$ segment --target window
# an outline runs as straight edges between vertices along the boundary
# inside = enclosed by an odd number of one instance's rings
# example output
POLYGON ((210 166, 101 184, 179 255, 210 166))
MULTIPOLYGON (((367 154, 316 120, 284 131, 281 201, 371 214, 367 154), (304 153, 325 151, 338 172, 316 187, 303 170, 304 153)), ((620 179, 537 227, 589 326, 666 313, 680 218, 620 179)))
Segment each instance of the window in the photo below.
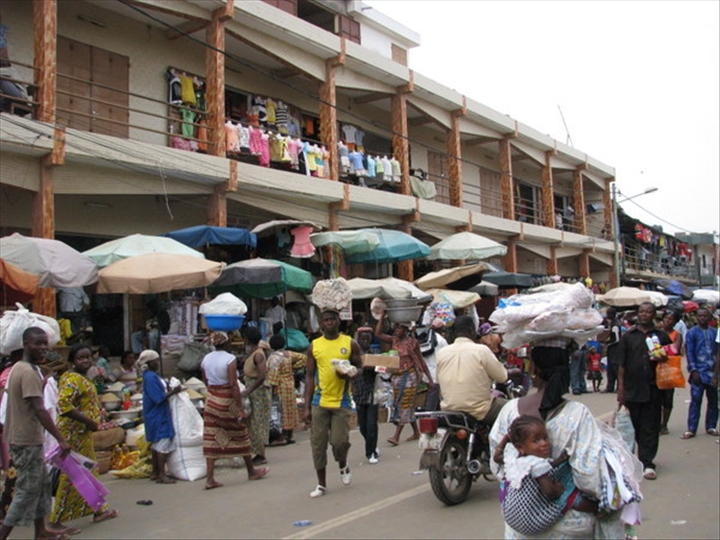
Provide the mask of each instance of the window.
POLYGON ((480 192, 481 210, 483 214, 499 217, 503 217, 501 178, 500 173, 488 169, 480 168, 480 192))
POLYGON ((435 201, 446 204, 450 204, 450 185, 448 177, 448 166, 447 157, 443 154, 431 151, 428 151, 428 179, 435 183, 437 193, 435 201))
POLYGON ((338 28, 336 33, 341 37, 344 37, 349 40, 359 44, 361 43, 360 26, 358 22, 344 15, 338 15, 338 28))
POLYGON ((292 15, 297 16, 298 14, 298 0, 264 0, 264 2, 278 8, 292 15))
POLYGON ((520 182, 515 180, 515 195, 516 217, 518 221, 530 223, 537 223, 537 188, 520 182))
POLYGON ((405 49, 395 44, 391 44, 391 56, 394 61, 406 66, 408 65, 408 51, 405 49))

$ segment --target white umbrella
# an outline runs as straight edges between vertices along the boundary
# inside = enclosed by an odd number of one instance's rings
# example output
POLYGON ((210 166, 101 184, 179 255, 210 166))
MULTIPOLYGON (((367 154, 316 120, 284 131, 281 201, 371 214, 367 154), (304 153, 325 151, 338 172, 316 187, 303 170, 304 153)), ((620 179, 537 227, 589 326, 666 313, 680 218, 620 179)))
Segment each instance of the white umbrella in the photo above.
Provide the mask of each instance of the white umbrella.
POLYGON ((658 307, 667 304, 667 297, 661 293, 653 291, 642 290, 637 288, 624 286, 612 289, 603 295, 599 295, 595 298, 599 301, 612 306, 619 307, 626 307, 635 306, 649 301, 658 307))
POLYGON ((346 281, 354 300, 375 298, 376 297, 394 299, 406 299, 411 297, 410 291, 398 285, 387 283, 381 283, 380 280, 361 278, 353 278, 346 281))
POLYGON ((310 239, 312 243, 315 247, 320 247, 328 245, 338 245, 346 254, 361 253, 372 251, 380 245, 380 241, 377 234, 369 231, 359 230, 352 230, 348 231, 330 231, 311 234, 310 239))
POLYGON ((488 271, 496 271, 495 267, 485 262, 481 262, 475 264, 452 268, 445 269, 438 271, 429 273, 415 281, 415 285, 421 289, 440 288, 446 285, 454 282, 466 277, 488 271))
POLYGON ((171 238, 139 234, 135 234, 109 241, 84 252, 86 256, 94 260, 100 268, 104 267, 126 258, 144 254, 153 253, 175 254, 192 256, 204 259, 204 254, 171 238))
POLYGON ((427 259, 458 260, 480 260, 498 256, 504 256, 507 251, 507 247, 499 243, 477 234, 468 231, 464 231, 449 236, 431 247, 431 252, 427 259))

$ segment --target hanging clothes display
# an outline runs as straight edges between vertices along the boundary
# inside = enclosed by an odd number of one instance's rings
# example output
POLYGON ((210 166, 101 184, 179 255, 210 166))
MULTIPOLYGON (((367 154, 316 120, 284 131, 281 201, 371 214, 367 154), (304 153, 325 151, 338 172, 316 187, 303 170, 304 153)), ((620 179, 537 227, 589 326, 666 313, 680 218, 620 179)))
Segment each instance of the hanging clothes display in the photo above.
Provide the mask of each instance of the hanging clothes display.
POLYGON ((293 257, 302 258, 308 258, 313 256, 315 252, 315 248, 310 240, 310 234, 313 230, 313 227, 309 226, 301 226, 293 228, 290 232, 294 238, 294 242, 289 254, 293 257))

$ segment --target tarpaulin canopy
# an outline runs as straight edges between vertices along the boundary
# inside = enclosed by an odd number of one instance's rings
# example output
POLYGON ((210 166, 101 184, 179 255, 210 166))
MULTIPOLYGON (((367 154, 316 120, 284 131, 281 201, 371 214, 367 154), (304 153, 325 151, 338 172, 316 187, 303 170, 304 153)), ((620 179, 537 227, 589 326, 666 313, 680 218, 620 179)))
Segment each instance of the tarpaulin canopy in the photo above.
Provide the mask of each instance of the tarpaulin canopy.
POLYGON ((219 287, 232 292, 239 296, 248 296, 258 298, 267 298, 281 294, 289 289, 301 292, 311 292, 313 285, 313 278, 311 273, 293 265, 277 260, 256 258, 233 263, 226 266, 219 278, 213 283, 211 287, 219 287))
POLYGON ((315 247, 320 247, 328 245, 337 245, 348 255, 355 253, 362 253, 371 251, 380 245, 380 241, 377 234, 368 231, 358 230, 352 230, 348 231, 332 231, 310 234, 310 240, 315 247))
POLYGON ((497 285, 501 288, 528 288, 533 286, 532 276, 528 274, 505 272, 491 272, 483 275, 483 280, 497 285))
POLYGON ((443 287, 466 277, 476 275, 488 271, 495 271, 496 267, 484 262, 474 264, 445 269, 438 271, 429 273, 419 279, 415 280, 415 284, 420 288, 424 290, 434 288, 443 287))
POLYGON ((346 282, 351 291, 354 300, 364 299, 368 299, 377 297, 385 299, 401 299, 414 298, 420 301, 429 301, 431 298, 429 294, 416 287, 411 283, 397 278, 390 277, 380 279, 352 278, 346 282))
POLYGON ((447 289, 432 289, 425 291, 432 296, 435 301, 450 303, 454 309, 461 309, 474 304, 480 300, 480 296, 477 292, 463 291, 459 291, 447 289))
POLYGON ((605 294, 596 296, 597 300, 611 306, 620 307, 629 307, 638 305, 646 302, 650 302, 659 307, 667 304, 667 297, 661 293, 653 291, 643 290, 633 287, 622 286, 608 290, 605 294))
POLYGON ((490 283, 486 281, 481 281, 468 289, 469 292, 473 292, 478 294, 482 296, 498 296, 499 292, 499 288, 496 284, 490 283))
POLYGON ((209 244, 228 245, 245 245, 255 249, 257 242, 257 235, 244 228, 232 227, 223 227, 204 225, 199 225, 169 232, 162 235, 162 236, 171 238, 187 246, 194 247, 201 247, 209 244))

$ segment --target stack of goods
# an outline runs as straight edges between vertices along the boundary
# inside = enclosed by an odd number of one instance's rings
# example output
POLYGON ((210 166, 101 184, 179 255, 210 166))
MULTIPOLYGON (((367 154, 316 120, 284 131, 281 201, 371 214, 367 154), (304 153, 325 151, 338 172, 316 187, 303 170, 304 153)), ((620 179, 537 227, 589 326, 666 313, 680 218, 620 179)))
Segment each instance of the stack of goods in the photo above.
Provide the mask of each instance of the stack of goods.
POLYGON ((433 320, 438 319, 442 320, 445 326, 450 326, 454 323, 455 317, 454 309, 452 303, 441 301, 436 300, 429 304, 423 313, 422 326, 430 326, 433 320))
POLYGON ((312 296, 312 302, 322 311, 332 310, 333 311, 342 311, 346 309, 351 305, 352 299, 352 293, 344 278, 337 278, 335 279, 321 280, 317 282, 313 289, 312 296))
POLYGON ((339 375, 345 375, 351 378, 356 376, 358 369, 350 363, 350 361, 346 359, 332 359, 331 363, 335 372, 339 375))
POLYGON ((571 287, 557 291, 515 295, 508 298, 492 313, 489 319, 497 325, 497 331, 503 333, 503 347, 509 349, 519 347, 529 342, 558 337, 572 338, 580 345, 593 338, 602 328, 603 317, 597 310, 592 308, 594 297, 593 293, 579 282, 571 287))

